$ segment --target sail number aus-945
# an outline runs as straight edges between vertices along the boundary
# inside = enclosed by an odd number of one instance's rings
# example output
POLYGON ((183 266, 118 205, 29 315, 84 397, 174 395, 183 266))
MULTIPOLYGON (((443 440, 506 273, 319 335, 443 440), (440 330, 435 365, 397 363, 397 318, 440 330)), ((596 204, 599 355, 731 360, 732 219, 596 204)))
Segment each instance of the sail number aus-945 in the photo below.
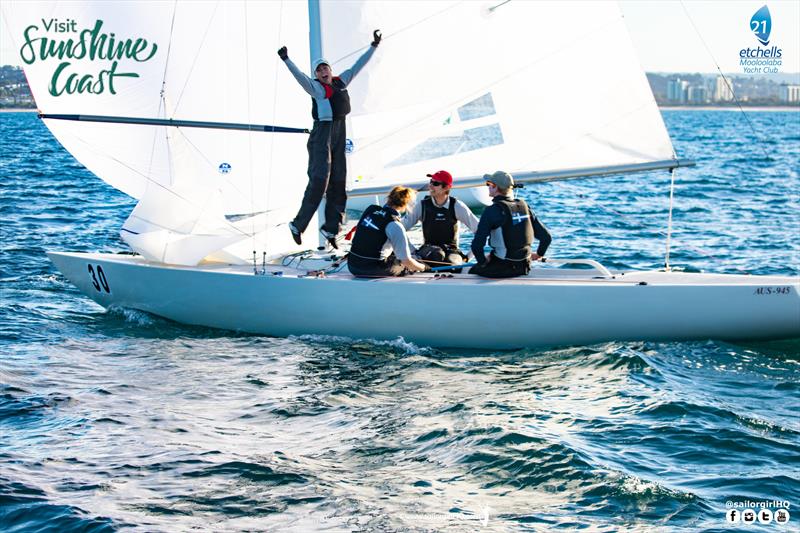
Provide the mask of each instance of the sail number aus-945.
POLYGON ((104 272, 101 265, 97 265, 95 268, 92 264, 88 264, 88 271, 91 277, 92 284, 98 292, 103 292, 110 293, 110 287, 104 272))
POLYGON ((759 287, 755 289, 754 294, 757 295, 786 295, 791 294, 791 286, 779 286, 777 287, 759 287))

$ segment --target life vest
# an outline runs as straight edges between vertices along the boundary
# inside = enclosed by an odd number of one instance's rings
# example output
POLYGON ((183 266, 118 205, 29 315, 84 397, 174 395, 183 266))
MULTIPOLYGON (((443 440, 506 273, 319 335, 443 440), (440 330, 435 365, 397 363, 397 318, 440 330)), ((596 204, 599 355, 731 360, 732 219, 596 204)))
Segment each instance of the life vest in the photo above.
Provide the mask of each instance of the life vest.
MULTIPOLYGON (((325 91, 325 97, 329 102, 331 106, 333 119, 342 119, 351 112, 351 107, 348 93, 344 82, 338 77, 333 77, 330 85, 323 83, 317 79, 313 80, 322 85, 325 91)), ((315 98, 312 98, 312 116, 314 120, 319 120, 318 113, 317 102, 315 98)))
POLYGON ((504 242, 506 249, 506 259, 513 261, 528 261, 531 253, 531 244, 534 238, 532 221, 530 217, 528 207, 523 199, 506 199, 495 202, 504 210, 506 219, 501 227, 504 242))
POLYGON ((387 240, 386 228, 390 222, 400 220, 399 214, 395 209, 385 206, 371 205, 364 212, 357 225, 357 229, 353 237, 350 254, 365 259, 381 260, 381 252, 387 240))
POLYGON ((455 211, 456 198, 452 197, 449 198, 449 205, 439 207, 435 204, 430 196, 426 196, 421 202, 422 208, 422 227, 425 244, 437 245, 443 248, 458 248, 457 244, 458 222, 455 211))

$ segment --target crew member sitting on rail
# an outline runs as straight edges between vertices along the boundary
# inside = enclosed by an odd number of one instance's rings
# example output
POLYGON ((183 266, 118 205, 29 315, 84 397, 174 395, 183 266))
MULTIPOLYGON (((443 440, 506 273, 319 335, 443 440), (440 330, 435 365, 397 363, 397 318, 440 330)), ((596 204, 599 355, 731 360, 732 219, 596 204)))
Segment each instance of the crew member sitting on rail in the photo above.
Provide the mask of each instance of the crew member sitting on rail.
POLYGON ((551 236, 548 230, 536 217, 523 199, 513 199, 514 180, 511 175, 501 170, 489 175, 484 175, 493 203, 483 212, 471 246, 472 251, 478 263, 470 269, 469 273, 491 278, 505 278, 526 275, 530 270, 530 260, 541 260, 551 242, 551 236), (488 258, 484 255, 484 247, 488 238, 492 250, 488 258), (534 237, 539 241, 536 253, 531 253, 531 245, 534 237))
POLYGON ((353 275, 359 277, 373 277, 402 276, 412 272, 425 271, 427 266, 412 258, 407 234, 400 221, 400 214, 406 211, 415 199, 416 193, 407 187, 397 186, 390 191, 384 206, 372 205, 365 210, 357 225, 348 258, 348 268, 353 275))
POLYGON ((467 256, 459 250, 459 222, 463 223, 474 233, 478 228, 478 219, 465 203, 450 195, 454 177, 449 172, 441 170, 427 175, 431 179, 428 185, 429 194, 420 201, 414 204, 403 219, 403 224, 406 230, 411 229, 420 220, 425 244, 418 249, 417 255, 421 261, 433 267, 444 265, 462 265, 467 256))

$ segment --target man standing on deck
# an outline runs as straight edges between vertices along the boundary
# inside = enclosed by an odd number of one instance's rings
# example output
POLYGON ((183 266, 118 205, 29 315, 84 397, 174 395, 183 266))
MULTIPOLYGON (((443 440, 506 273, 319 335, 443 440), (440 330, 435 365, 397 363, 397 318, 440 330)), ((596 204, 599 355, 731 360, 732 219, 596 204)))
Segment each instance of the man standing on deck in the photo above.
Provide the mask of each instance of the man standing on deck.
POLYGON ((354 77, 368 62, 382 38, 380 31, 373 31, 373 40, 367 50, 350 69, 344 71, 338 76, 334 76, 328 60, 320 58, 313 62, 315 80, 307 76, 288 58, 288 52, 285 46, 278 49, 278 54, 300 85, 312 98, 312 115, 314 122, 307 145, 309 157, 307 173, 309 180, 300 209, 289 227, 295 242, 301 244, 301 235, 305 230, 325 195, 326 200, 325 219, 321 232, 333 248, 338 248, 336 238, 343 220, 346 206, 346 166, 345 151, 346 131, 345 118, 351 109, 347 87, 354 77))
POLYGON ((424 244, 418 251, 418 259, 434 267, 445 265, 461 265, 466 257, 459 249, 459 222, 463 223, 473 232, 477 231, 478 219, 465 203, 450 195, 453 179, 449 172, 441 170, 427 176, 431 178, 428 187, 430 194, 426 196, 411 209, 402 220, 405 229, 409 230, 419 221, 421 221, 424 240, 424 244))
POLYGON ((469 273, 491 278, 505 278, 526 275, 530 270, 530 260, 539 260, 543 257, 551 241, 550 233, 530 209, 523 199, 513 199, 514 180, 511 175, 501 170, 489 175, 484 175, 493 202, 482 214, 471 248, 478 264, 471 268, 469 273), (488 237, 492 250, 488 258, 484 255, 484 247, 488 237), (531 253, 531 245, 534 237, 540 242, 536 253, 531 253))

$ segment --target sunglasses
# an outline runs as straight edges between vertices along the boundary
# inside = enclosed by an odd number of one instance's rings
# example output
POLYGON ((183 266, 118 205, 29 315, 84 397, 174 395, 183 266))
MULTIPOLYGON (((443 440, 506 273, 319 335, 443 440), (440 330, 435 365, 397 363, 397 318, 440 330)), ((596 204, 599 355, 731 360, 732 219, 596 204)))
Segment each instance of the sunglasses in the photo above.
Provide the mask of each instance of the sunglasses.
POLYGON ((488 187, 498 187, 492 182, 486 182, 485 186, 486 185, 488 187))
POLYGON ((434 186, 435 187, 444 186, 447 185, 443 182, 438 181, 434 180, 430 180, 430 185, 434 186))

